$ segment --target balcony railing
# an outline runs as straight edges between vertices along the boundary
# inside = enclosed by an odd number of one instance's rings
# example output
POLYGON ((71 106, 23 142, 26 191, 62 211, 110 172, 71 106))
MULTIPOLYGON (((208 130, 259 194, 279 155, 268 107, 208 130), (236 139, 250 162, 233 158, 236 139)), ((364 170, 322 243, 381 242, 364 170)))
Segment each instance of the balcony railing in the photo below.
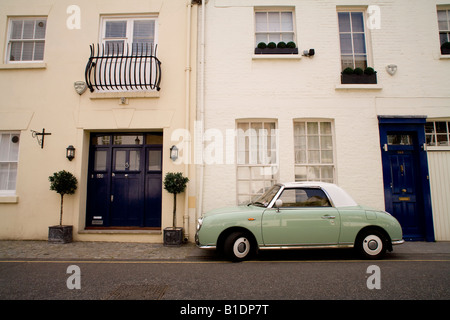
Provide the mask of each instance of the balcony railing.
POLYGON ((88 87, 91 92, 98 91, 127 91, 160 90, 161 72, 161 63, 156 56, 156 51, 157 47, 150 44, 142 43, 133 44, 130 49, 128 45, 115 43, 104 46, 105 44, 90 45, 90 55, 85 72, 85 80, 88 87))

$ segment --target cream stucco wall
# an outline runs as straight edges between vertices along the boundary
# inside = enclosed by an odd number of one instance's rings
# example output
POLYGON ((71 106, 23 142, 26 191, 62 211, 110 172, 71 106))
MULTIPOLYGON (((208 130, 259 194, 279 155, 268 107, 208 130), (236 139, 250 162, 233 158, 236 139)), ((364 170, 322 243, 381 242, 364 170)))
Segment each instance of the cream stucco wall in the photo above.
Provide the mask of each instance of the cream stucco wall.
MULTIPOLYGON (((450 59, 440 55, 436 8, 443 1, 397 0, 378 2, 360 0, 298 1, 292 0, 274 1, 252 0, 246 1, 217 0, 208 2, 206 12, 205 129, 217 129, 225 135, 226 130, 236 129, 236 119, 276 119, 279 131, 279 181, 294 181, 293 120, 298 119, 331 119, 334 123, 336 182, 348 191, 358 202, 377 208, 384 209, 384 199, 378 124, 377 115, 421 116, 437 118, 450 118, 450 59), (375 4, 380 10, 380 29, 367 30, 369 63, 377 71, 378 85, 362 86, 340 84, 340 53, 337 14, 337 9, 343 6, 363 8, 375 4), (254 55, 254 9, 281 8, 294 9, 296 41, 300 53, 311 48, 315 49, 314 57, 268 57, 254 55), (396 64, 399 68, 394 75, 388 74, 385 68, 390 64, 396 64)), ((204 210, 236 203, 236 164, 205 166, 204 210)))
MULTIPOLYGON (((74 1, 58 0, 38 0, 28 1, 7 0, 0 2, 0 90, 2 98, 0 105, 0 131, 20 131, 20 145, 16 197, 0 197, 0 239, 47 239, 48 226, 59 223, 59 195, 49 189, 48 177, 54 172, 65 169, 72 172, 78 178, 79 187, 75 195, 65 197, 63 224, 74 225, 74 240, 133 241, 162 242, 162 231, 144 231, 90 232, 84 230, 90 132, 124 132, 162 130, 164 134, 163 155, 163 175, 170 171, 180 171, 187 174, 188 166, 174 164, 169 157, 169 147, 176 142, 171 141, 172 131, 186 127, 186 115, 195 120, 195 57, 196 46, 192 46, 191 59, 187 59, 187 41, 196 41, 196 10, 191 11, 192 33, 187 40, 188 1, 168 0, 144 1, 76 1, 80 15, 80 28, 70 29, 66 23, 74 11, 67 11, 74 1), (162 64, 161 90, 144 94, 140 93, 106 94, 86 92, 80 96, 74 89, 74 81, 84 81, 84 74, 89 55, 89 45, 99 42, 101 17, 108 15, 131 15, 146 14, 158 15, 158 46, 157 55, 162 64), (8 18, 18 16, 47 16, 44 62, 40 63, 7 64, 5 59, 8 18), (42 150, 31 135, 30 130, 42 131, 42 127, 52 135, 45 137, 45 145, 42 150), (76 158, 70 162, 65 158, 65 148, 72 144, 76 149, 76 158), (125 105, 120 102, 121 96, 126 98, 125 105), (187 82, 186 72, 190 75, 187 82)), ((163 189, 162 204, 162 228, 171 226, 173 197, 163 189)), ((183 218, 186 208, 185 193, 178 197, 178 225, 183 225, 183 218)))

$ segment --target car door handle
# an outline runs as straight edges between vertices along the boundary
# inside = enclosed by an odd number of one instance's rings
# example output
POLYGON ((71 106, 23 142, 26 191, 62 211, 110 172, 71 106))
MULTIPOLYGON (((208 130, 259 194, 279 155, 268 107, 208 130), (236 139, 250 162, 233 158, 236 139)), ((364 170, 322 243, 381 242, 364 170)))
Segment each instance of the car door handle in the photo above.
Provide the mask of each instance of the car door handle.
POLYGON ((320 218, 324 219, 335 219, 335 216, 327 215, 325 215, 320 218))

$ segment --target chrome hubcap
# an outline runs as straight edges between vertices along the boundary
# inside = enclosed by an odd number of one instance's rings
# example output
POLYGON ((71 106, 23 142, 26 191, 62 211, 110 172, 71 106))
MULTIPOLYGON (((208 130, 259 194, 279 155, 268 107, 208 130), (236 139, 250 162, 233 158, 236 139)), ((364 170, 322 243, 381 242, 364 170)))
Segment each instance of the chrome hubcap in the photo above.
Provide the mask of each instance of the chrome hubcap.
POLYGON ((238 258, 243 258, 247 256, 250 250, 250 244, 247 238, 243 237, 239 238, 235 241, 233 248, 234 255, 238 258))
POLYGON ((383 244, 381 238, 375 235, 369 235, 364 239, 363 244, 363 250, 369 255, 374 256, 380 253, 381 252, 383 248, 383 244))
POLYGON ((378 243, 376 241, 372 240, 368 242, 368 245, 369 249, 373 250, 377 249, 378 245, 378 243))

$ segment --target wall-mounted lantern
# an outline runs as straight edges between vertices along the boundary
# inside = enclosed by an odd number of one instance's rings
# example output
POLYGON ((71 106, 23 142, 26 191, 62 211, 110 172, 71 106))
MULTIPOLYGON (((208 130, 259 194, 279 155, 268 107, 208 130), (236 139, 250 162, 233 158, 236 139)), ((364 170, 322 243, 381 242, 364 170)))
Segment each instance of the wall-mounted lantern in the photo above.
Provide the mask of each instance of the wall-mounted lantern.
POLYGON ((176 161, 178 158, 178 149, 174 144, 170 149, 170 158, 173 160, 171 161, 176 161))
POLYGON ((70 161, 72 161, 74 159, 75 155, 75 147, 74 149, 73 145, 69 145, 66 149, 66 158, 70 161))

